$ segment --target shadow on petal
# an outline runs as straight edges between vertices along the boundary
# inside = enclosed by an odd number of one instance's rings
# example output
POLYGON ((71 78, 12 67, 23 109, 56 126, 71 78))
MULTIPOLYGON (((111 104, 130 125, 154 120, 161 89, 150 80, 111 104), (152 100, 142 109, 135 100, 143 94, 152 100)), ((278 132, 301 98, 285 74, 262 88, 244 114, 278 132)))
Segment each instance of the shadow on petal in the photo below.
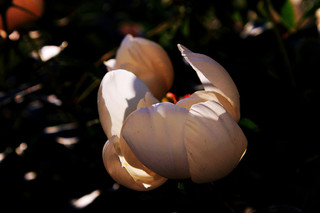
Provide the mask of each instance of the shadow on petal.
POLYGON ((184 130, 185 142, 190 170, 191 178, 194 182, 201 183, 210 182, 221 178, 229 174, 238 164, 246 150, 247 146, 247 140, 241 129, 238 125, 225 110, 220 104, 214 101, 208 101, 193 105, 188 116, 184 130))
POLYGON ((120 136, 120 132, 124 121, 129 114, 137 109, 137 106, 140 100, 145 97, 145 94, 150 91, 145 84, 132 73, 128 71, 124 70, 114 70, 107 73, 104 77, 101 83, 98 93, 98 108, 100 121, 103 128, 108 138, 110 138, 114 135, 120 136))
POLYGON ((144 191, 150 190, 158 187, 164 183, 167 179, 159 176, 149 170, 145 171, 143 165, 136 159, 130 158, 130 161, 134 166, 128 163, 122 154, 119 145, 119 139, 117 136, 113 136, 112 138, 108 140, 104 146, 103 151, 103 161, 106 168, 111 177, 117 182, 122 185, 133 190, 144 191), (134 167, 138 164, 142 165, 142 168, 134 167), (135 163, 131 162, 135 161, 135 163))

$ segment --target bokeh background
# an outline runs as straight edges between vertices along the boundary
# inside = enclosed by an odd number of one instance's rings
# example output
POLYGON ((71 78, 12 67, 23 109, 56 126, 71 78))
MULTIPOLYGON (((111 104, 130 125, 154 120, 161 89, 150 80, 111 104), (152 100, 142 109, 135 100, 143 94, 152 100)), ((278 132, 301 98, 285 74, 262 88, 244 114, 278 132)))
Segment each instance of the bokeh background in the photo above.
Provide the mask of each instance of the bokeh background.
MULTIPOLYGON (((233 0, 225 1, 159 0, 155 1, 141 0, 57 0, 53 1, 45 0, 43 15, 35 21, 1 34, 0 41, 0 212, 36 211, 47 212, 113 212, 118 211, 163 212, 199 212, 240 213, 291 212, 319 212, 320 190, 319 102, 320 26, 320 0, 233 0), (212 57, 226 68, 238 87, 241 97, 241 119, 239 123, 249 142, 247 153, 235 170, 225 178, 208 184, 196 184, 188 180, 170 180, 157 189, 147 192, 136 192, 119 185, 112 180, 104 168, 102 161, 102 147, 107 139, 101 128, 98 118, 96 99, 99 84, 106 71, 103 61, 113 57, 123 37, 128 33, 150 39, 160 44, 168 52, 175 70, 174 85, 170 91, 180 97, 198 90, 199 81, 194 71, 185 64, 176 46, 179 42, 192 50, 212 57), (49 50, 53 57, 46 58, 49 50)), ((4 3, 9 1, 0 0, 0 13, 4 12, 4 3)))

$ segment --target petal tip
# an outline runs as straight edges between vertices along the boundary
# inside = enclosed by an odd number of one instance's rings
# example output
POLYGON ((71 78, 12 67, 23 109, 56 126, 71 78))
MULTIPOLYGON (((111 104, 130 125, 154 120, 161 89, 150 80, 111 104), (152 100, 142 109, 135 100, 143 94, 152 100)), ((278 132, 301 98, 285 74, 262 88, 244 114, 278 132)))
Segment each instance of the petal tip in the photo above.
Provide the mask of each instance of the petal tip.
POLYGON ((127 34, 123 39, 120 46, 121 48, 121 45, 127 46, 128 45, 132 42, 134 38, 131 34, 127 34))
POLYGON ((189 49, 184 46, 180 44, 177 44, 177 46, 183 57, 184 56, 185 57, 186 56, 186 52, 191 52, 189 49))
POLYGON ((180 44, 177 44, 177 46, 182 55, 183 55, 184 50, 184 46, 180 44))
POLYGON ((130 34, 126 34, 125 39, 124 37, 125 41, 127 39, 132 39, 134 37, 130 34))

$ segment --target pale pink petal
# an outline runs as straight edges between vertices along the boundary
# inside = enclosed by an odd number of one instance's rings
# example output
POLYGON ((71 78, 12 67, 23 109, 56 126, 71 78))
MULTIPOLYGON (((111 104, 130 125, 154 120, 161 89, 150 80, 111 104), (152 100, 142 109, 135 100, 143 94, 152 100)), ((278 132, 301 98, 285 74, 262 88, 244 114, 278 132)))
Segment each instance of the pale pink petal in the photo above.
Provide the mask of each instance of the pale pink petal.
POLYGON ((122 166, 117 153, 114 147, 113 142, 114 138, 112 138, 106 142, 103 149, 103 161, 106 168, 106 169, 111 177, 118 183, 132 189, 137 190, 144 190, 144 186, 137 184, 129 174, 126 169, 122 166))
POLYGON ((174 104, 166 102, 139 109, 130 115, 125 122, 121 133, 129 146, 138 159, 147 167, 151 170, 164 177, 169 178, 189 178, 189 173, 187 157, 183 139, 183 133, 184 123, 188 113, 188 110, 184 108, 175 106, 174 104))
POLYGON ((221 105, 214 101, 208 101, 196 104, 191 107, 185 123, 184 134, 184 139, 188 157, 188 161, 191 178, 194 182, 201 183, 213 181, 225 176, 231 172, 239 162, 247 146, 247 141, 241 129, 221 105))
POLYGON ((173 68, 170 60, 166 52, 161 46, 154 42, 143 38, 133 37, 131 35, 127 35, 122 42, 116 54, 116 62, 115 69, 125 69, 132 72, 148 86, 152 93, 156 98, 161 99, 165 94, 171 87, 173 82, 173 68))
POLYGON ((189 97, 181 100, 175 105, 189 109, 195 104, 202 102, 208 101, 210 100, 215 101, 222 105, 235 121, 239 121, 240 114, 239 109, 232 106, 230 102, 219 89, 215 88, 214 87, 212 91, 197 91, 189 97))
POLYGON ((125 160, 123 156, 119 154, 119 142, 119 138, 116 136, 112 136, 105 144, 103 150, 103 161, 106 169, 111 177, 118 183, 124 186, 134 190, 143 191, 150 190, 158 187, 164 183, 167 180, 153 173, 153 177, 144 171, 142 169, 130 166, 125 160))
POLYGON ((132 73, 125 70, 115 70, 107 73, 102 80, 99 90, 98 95, 98 108, 100 120, 102 126, 109 139, 111 136, 116 135, 119 137, 123 122, 130 113, 137 109, 137 106, 140 100, 145 97, 145 94, 150 91, 145 84, 132 73))
POLYGON ((176 103, 177 106, 182 107, 183 107, 189 110, 193 105, 198 103, 203 102, 210 100, 214 100, 214 101, 218 102, 218 98, 216 93, 211 91, 196 91, 188 97, 181 100, 176 103))
POLYGON ((145 107, 147 107, 157 103, 159 103, 159 99, 158 101, 150 92, 147 92, 144 98, 139 101, 137 108, 138 109, 145 107))
MULTIPOLYGON (((232 79, 228 73, 221 65, 211 58, 205 55, 197 53, 194 53, 182 45, 178 44, 178 47, 182 55, 197 73, 204 86, 205 90, 212 91, 214 87, 218 88, 229 101, 232 106, 238 110, 234 111, 240 111, 240 105, 239 94, 236 86, 232 79)), ((240 113, 236 120, 238 121, 240 117, 240 113)))
POLYGON ((127 143, 124 139, 125 138, 121 137, 119 143, 118 149, 120 162, 121 162, 123 167, 125 167, 128 172, 133 179, 138 183, 142 184, 145 188, 150 188, 150 187, 154 188, 159 186, 164 183, 167 179, 150 170, 138 160, 136 156, 131 150, 127 143))

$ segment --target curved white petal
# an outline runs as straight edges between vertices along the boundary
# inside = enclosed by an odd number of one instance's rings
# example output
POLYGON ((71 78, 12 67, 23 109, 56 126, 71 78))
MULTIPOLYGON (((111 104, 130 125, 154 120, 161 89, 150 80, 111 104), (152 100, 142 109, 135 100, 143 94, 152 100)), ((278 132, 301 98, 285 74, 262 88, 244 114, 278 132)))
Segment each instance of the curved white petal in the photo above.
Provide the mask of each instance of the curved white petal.
POLYGON ((128 115, 136 109, 140 99, 144 98, 146 93, 150 91, 145 84, 132 73, 125 70, 115 70, 107 73, 102 80, 99 90, 98 95, 98 108, 100 120, 102 126, 108 138, 110 138, 114 135, 120 136, 120 132, 124 121, 128 115))
POLYGON ((146 171, 141 168, 137 167, 131 166, 121 154, 121 152, 119 149, 119 139, 117 136, 113 136, 106 142, 103 148, 103 161, 106 169, 110 175, 116 182, 129 188, 134 190, 143 191, 150 190, 158 187, 164 183, 168 179, 158 176, 157 174, 146 171))
POLYGON ((236 120, 238 121, 240 117, 240 105, 239 94, 236 86, 232 79, 228 73, 221 65, 211 58, 205 55, 197 53, 194 53, 182 45, 178 44, 178 48, 181 52, 182 55, 197 73, 206 91, 210 91, 214 89, 214 87, 218 88, 224 95, 223 96, 227 97, 231 104, 239 113, 236 120))
POLYGON ((191 107, 185 123, 184 134, 184 139, 187 152, 191 178, 194 182, 201 183, 213 181, 223 177, 233 170, 240 160, 247 147, 247 141, 241 129, 220 104, 214 101, 207 101, 196 104, 191 107))
POLYGON ((189 173, 187 157, 183 139, 183 133, 184 123, 188 113, 188 110, 182 107, 178 107, 171 103, 165 102, 167 103, 161 103, 140 109, 130 114, 125 122, 121 133, 128 145, 139 160, 147 167, 158 174, 167 178, 186 178, 190 177, 189 173))
POLYGON ((120 153, 119 158, 121 162, 123 167, 125 167, 128 172, 131 176, 137 183, 141 183, 145 188, 158 186, 164 183, 167 179, 150 170, 137 159, 136 155, 132 152, 130 148, 126 142, 123 137, 121 137, 119 142, 118 151, 120 153))
POLYGON ((114 136, 114 138, 109 139, 105 144, 103 148, 103 160, 105 167, 109 174, 114 180, 120 184, 132 189, 137 190, 142 190, 145 188, 144 187, 137 184, 129 174, 126 169, 122 166, 117 153, 114 147, 113 141, 116 136, 114 136))
POLYGON ((132 72, 148 86, 154 96, 159 99, 162 98, 172 85, 173 81, 173 67, 169 58, 167 54, 163 48, 156 43, 149 40, 143 38, 133 37, 131 35, 127 35, 123 40, 116 54, 116 64, 114 69, 124 69, 128 70, 132 72))
POLYGON ((212 91, 197 91, 187 98, 181 100, 175 105, 189 109, 195 104, 202 102, 208 101, 210 100, 215 101, 221 104, 236 122, 237 121, 239 120, 240 112, 239 114, 238 108, 233 107, 230 102, 219 89, 215 88, 214 87, 212 91))
POLYGON ((145 107, 147 107, 157 103, 159 103, 159 99, 158 101, 150 92, 147 92, 145 95, 145 97, 139 101, 137 108, 138 109, 145 107))

